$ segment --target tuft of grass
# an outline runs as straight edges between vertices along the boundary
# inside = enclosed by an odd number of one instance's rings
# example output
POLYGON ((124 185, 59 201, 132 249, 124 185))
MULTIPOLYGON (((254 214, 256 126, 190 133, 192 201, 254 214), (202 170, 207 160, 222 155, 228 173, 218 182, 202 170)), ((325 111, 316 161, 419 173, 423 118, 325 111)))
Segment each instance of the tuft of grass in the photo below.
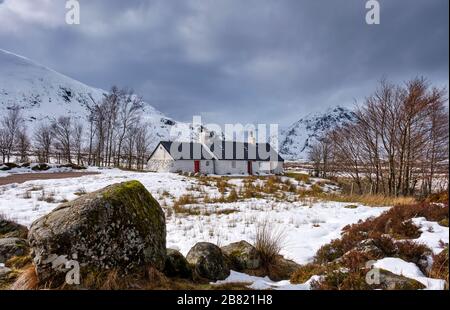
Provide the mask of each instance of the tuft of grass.
POLYGON ((78 196, 82 196, 86 194, 87 194, 87 192, 85 188, 83 187, 78 188, 74 193, 74 194, 78 196))
POLYGON ((51 191, 48 191, 42 190, 41 193, 37 199, 39 200, 37 201, 44 201, 48 203, 55 203, 56 201, 55 196, 55 192, 51 191))
POLYGON ((283 230, 277 229, 272 222, 267 219, 260 221, 256 224, 255 243, 255 247, 260 255, 263 267, 269 268, 277 263, 277 259, 280 255, 280 252, 283 248, 285 244, 285 240, 286 236, 283 230))
POLYGON ((439 221, 438 224, 445 227, 449 227, 449 218, 447 218, 449 217, 445 218, 439 221))
POLYGON ((21 269, 28 265, 32 263, 32 259, 30 255, 26 255, 22 256, 15 256, 9 259, 4 265, 10 268, 21 269))
POLYGON ((310 179, 309 175, 301 173, 286 173, 285 176, 292 178, 299 182, 304 182, 302 183, 308 184, 310 183, 310 179))

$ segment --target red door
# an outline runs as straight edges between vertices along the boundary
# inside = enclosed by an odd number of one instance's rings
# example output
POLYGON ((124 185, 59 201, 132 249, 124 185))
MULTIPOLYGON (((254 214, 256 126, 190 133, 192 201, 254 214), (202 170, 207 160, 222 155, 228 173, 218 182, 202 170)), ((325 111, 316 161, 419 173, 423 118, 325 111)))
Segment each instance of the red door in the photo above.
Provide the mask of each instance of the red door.
POLYGON ((251 175, 253 174, 252 162, 250 161, 248 161, 248 174, 251 175))
POLYGON ((200 171, 200 161, 194 161, 194 173, 199 173, 200 171))

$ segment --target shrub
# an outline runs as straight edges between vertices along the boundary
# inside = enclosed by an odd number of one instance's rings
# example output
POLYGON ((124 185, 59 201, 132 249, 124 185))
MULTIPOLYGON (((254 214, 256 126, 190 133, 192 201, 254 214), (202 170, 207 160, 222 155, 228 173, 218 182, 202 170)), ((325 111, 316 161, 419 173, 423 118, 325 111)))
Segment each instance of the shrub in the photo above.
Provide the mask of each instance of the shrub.
POLYGON ((290 279, 291 283, 296 284, 302 284, 309 280, 312 276, 316 275, 320 275, 324 273, 326 269, 327 268, 323 266, 318 264, 311 263, 302 266, 298 269, 292 274, 290 279))
POLYGON ((370 285, 366 281, 366 270, 362 269, 352 272, 348 272, 340 270, 330 271, 318 281, 311 281, 311 288, 315 290, 365 290, 372 289, 370 285))
POLYGON ((448 191, 441 191, 443 192, 435 193, 434 193, 428 196, 425 200, 426 202, 439 203, 444 203, 444 204, 448 203, 449 200, 448 191))
POLYGON ((424 244, 419 243, 409 240, 405 240, 407 241, 402 241, 396 242, 397 252, 397 256, 402 259, 406 261, 411 262, 418 264, 420 260, 425 258, 426 256, 431 254, 432 252, 430 248, 424 244))
POLYGON ((435 278, 442 279, 446 281, 446 289, 449 289, 449 250, 448 245, 444 250, 439 253, 440 254, 433 255, 433 263, 430 271, 429 274, 430 277, 435 278))

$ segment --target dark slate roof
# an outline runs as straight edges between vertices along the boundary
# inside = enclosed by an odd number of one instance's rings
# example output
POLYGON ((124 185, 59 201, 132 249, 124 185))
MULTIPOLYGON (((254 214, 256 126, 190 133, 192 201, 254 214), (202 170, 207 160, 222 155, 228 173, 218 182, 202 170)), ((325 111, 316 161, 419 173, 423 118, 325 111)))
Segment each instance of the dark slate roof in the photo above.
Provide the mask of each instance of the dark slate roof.
POLYGON ((214 158, 219 160, 223 159, 228 160, 245 160, 266 161, 275 160, 284 162, 284 159, 273 149, 269 143, 260 143, 252 144, 239 142, 225 141, 221 141, 211 145, 210 148, 203 144, 195 142, 183 142, 161 141, 155 149, 150 158, 160 145, 162 145, 172 157, 177 160, 209 160, 214 158))
POLYGON ((204 145, 200 143, 192 142, 180 142, 164 141, 159 142, 175 160, 208 160, 213 159, 213 155, 209 149, 204 145))
POLYGON ((284 159, 273 149, 269 143, 255 143, 255 144, 239 142, 227 141, 222 141, 218 143, 219 148, 215 149, 217 144, 211 144, 211 151, 213 152, 217 159, 240 160, 271 161, 269 160, 280 161, 284 162, 284 159))

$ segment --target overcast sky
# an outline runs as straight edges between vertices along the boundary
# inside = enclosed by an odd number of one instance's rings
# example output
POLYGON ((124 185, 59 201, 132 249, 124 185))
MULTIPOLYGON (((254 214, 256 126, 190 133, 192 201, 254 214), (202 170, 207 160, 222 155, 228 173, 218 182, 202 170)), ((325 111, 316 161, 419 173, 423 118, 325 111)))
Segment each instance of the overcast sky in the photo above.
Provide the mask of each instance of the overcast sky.
POLYGON ((288 124, 311 112, 319 112, 336 105, 351 106, 375 89, 377 81, 384 77, 393 81, 403 81, 419 75, 427 77, 435 85, 448 87, 449 53, 449 0, 381 0, 381 25, 369 25, 365 23, 365 0, 157 0, 153 1, 137 0, 81 0, 81 25, 65 25, 65 0, 0 0, 0 48, 26 56, 71 77, 93 86, 108 89, 113 84, 132 88, 156 108, 176 120, 189 121, 193 114, 200 114, 209 122, 259 122, 288 124))

